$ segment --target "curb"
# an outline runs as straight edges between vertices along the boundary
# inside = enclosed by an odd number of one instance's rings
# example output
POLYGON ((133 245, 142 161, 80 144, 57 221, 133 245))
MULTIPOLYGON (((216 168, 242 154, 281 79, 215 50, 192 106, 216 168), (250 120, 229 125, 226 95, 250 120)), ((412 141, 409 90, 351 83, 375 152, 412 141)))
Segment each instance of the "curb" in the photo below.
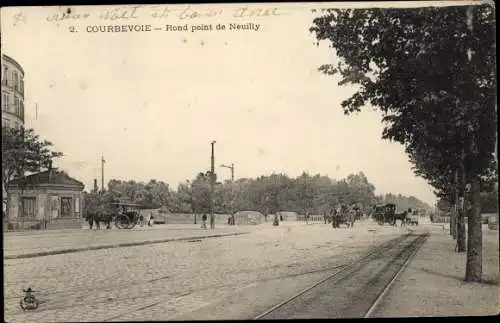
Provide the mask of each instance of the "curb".
POLYGON ((33 253, 24 254, 18 255, 14 255, 4 256, 4 260, 15 259, 22 259, 40 257, 46 256, 80 252, 88 251, 92 250, 109 249, 115 248, 136 246, 154 244, 190 240, 200 240, 204 239, 224 237, 229 236, 234 236, 243 235, 251 232, 241 232, 239 233, 235 233, 201 236, 174 238, 148 241, 132 242, 109 245, 93 246, 87 247, 66 249, 58 250, 44 251, 33 253))

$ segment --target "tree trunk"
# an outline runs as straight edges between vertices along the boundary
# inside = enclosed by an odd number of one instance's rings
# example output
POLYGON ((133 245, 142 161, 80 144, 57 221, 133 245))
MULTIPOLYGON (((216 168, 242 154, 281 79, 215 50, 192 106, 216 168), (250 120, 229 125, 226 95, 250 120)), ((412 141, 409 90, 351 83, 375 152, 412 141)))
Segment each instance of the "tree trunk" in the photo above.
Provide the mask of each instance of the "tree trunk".
POLYGON ((480 282, 482 278, 482 224, 480 210, 480 180, 476 175, 471 182, 471 195, 472 205, 468 209, 468 230, 467 255, 465 281, 472 282, 480 282))
POLYGON ((460 172, 459 195, 458 204, 459 206, 457 216, 458 214, 457 223, 457 252, 461 253, 466 251, 466 237, 464 216, 465 208, 464 208, 467 204, 465 197, 466 176, 465 171, 464 159, 462 156, 462 160, 460 166, 460 172))
POLYGON ((455 184, 454 191, 453 195, 454 207, 453 211, 450 216, 450 233, 455 241, 457 238, 457 222, 459 207, 459 184, 460 186, 459 179, 459 169, 455 170, 454 181, 455 184))
POLYGON ((461 253, 466 251, 466 234, 464 216, 464 211, 462 207, 461 206, 458 213, 457 224, 457 230, 456 228, 457 234, 457 252, 461 253))
POLYGON ((450 235, 452 235, 453 239, 456 240, 457 238, 457 232, 456 227, 457 229, 456 222, 458 206, 456 203, 453 210, 450 215, 450 235))

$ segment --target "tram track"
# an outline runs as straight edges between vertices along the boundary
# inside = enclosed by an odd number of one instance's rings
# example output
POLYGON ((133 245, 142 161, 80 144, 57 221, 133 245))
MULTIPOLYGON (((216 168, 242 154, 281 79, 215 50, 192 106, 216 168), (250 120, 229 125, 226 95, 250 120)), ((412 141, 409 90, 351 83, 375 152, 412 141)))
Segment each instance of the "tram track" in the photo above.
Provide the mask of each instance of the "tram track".
POLYGON ((381 246, 376 247, 363 256, 341 267, 330 275, 311 285, 282 302, 277 304, 253 318, 257 320, 264 319, 325 318, 343 318, 370 317, 394 282, 426 240, 429 234, 427 233, 418 235, 408 234, 392 240, 381 246))

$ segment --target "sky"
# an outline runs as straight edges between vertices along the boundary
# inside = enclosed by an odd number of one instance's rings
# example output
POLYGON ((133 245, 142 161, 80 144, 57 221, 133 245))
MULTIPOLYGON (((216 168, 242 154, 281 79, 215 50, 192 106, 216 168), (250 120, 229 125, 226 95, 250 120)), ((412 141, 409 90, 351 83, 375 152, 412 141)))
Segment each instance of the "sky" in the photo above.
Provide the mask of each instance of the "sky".
MULTIPOLYGON (((215 140, 215 166, 220 179, 230 178, 230 171, 218 165, 234 163, 236 179, 283 172, 294 177, 305 171, 338 179, 362 171, 376 187, 376 194, 392 193, 415 196, 431 205, 436 201, 432 188, 422 179, 415 176, 401 144, 381 139, 382 126, 380 113, 371 107, 351 116, 344 115, 340 103, 354 93, 355 88, 337 86, 338 79, 318 73, 320 64, 335 63, 337 59, 327 44, 314 45, 314 36, 308 30, 312 22, 311 5, 281 5, 276 16, 233 17, 240 5, 193 6, 185 12, 186 6, 138 7, 132 19, 100 20, 99 15, 112 7, 72 7, 70 19, 54 21, 54 17, 69 9, 60 7, 1 8, 2 52, 17 60, 25 70, 25 123, 66 155, 54 164, 90 188, 95 177, 100 184, 100 156, 105 158, 105 180, 114 179, 143 181, 162 180, 175 189, 180 182, 210 168, 210 141, 215 140), (86 33, 87 26, 117 25, 150 25, 161 30, 146 32, 86 33), (191 32, 192 25, 211 24, 214 29, 218 23, 227 25, 226 30, 199 31, 191 32), (258 30, 227 31, 230 23, 260 25, 258 30), (209 11, 217 13, 214 17, 183 18, 189 12, 205 13, 209 11), (166 24, 188 25, 189 31, 164 31, 166 24), (153 18, 150 14, 163 12, 166 7, 169 15, 153 18), (72 25, 76 32, 69 32, 72 25)), ((244 13, 248 16, 254 10, 274 7, 253 5, 244 13)))

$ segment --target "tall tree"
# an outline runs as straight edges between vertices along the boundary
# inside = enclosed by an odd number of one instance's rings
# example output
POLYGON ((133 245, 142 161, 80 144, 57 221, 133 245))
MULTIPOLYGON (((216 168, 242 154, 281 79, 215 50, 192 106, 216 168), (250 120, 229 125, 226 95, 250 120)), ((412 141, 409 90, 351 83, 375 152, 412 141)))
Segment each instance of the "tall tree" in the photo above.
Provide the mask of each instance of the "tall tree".
MULTIPOLYGON (((496 94, 495 53, 495 19, 493 9, 487 5, 474 6, 414 8, 410 9, 334 9, 324 11, 322 15, 314 20, 311 31, 315 33, 318 41, 328 40, 339 58, 337 66, 329 64, 319 67, 320 71, 328 75, 339 74, 341 78, 339 84, 356 84, 359 90, 341 104, 346 114, 361 110, 363 106, 369 103, 383 111, 385 126, 383 138, 398 141, 423 160, 425 147, 444 152, 433 154, 428 158, 443 165, 452 158, 461 170, 461 183, 470 183, 471 191, 468 198, 472 206, 468 215, 469 224, 465 280, 470 281, 480 281, 482 276, 482 238, 479 196, 482 176, 494 165, 496 118, 495 98, 496 94), (451 144, 450 138, 459 138, 451 144)), ((439 175, 420 162, 416 167, 433 179, 439 175)))
POLYGON ((49 141, 41 139, 39 135, 35 133, 33 129, 2 127, 2 156, 3 186, 7 187, 8 182, 13 179, 20 176, 24 176, 26 172, 37 172, 43 169, 47 169, 54 159, 62 157, 63 153, 53 150, 53 144, 49 141))

